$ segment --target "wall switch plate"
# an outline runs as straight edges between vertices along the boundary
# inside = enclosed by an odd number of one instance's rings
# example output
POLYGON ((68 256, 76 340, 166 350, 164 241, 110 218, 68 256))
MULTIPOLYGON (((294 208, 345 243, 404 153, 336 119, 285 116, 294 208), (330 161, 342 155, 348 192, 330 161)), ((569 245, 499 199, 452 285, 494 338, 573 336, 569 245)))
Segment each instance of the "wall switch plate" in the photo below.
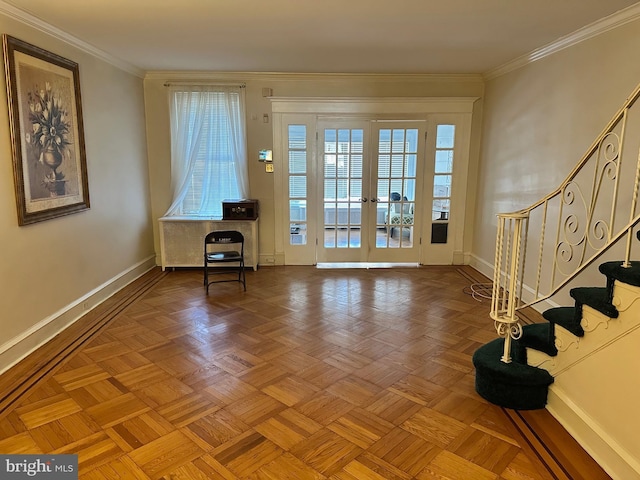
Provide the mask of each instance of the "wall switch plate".
POLYGON ((274 172, 274 168, 273 164, 269 163, 265 164, 265 171, 270 173, 274 172))

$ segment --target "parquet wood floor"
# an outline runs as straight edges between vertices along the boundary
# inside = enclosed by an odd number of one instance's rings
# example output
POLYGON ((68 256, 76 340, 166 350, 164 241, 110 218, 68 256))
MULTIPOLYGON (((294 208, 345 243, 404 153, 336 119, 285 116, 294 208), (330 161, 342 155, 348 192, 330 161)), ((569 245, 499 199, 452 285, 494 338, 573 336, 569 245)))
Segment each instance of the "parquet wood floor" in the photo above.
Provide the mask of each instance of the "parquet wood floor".
POLYGON ((216 284, 206 296, 199 270, 172 271, 73 354, 59 368, 23 395, 0 421, 0 453, 78 453, 81 479, 153 479, 392 480, 471 479, 532 480, 552 478, 527 451, 499 408, 487 403, 476 394, 471 356, 477 347, 495 337, 486 302, 479 302, 464 292, 470 281, 457 267, 428 267, 405 269, 318 270, 312 267, 275 267, 247 273, 247 293, 238 283, 216 284))

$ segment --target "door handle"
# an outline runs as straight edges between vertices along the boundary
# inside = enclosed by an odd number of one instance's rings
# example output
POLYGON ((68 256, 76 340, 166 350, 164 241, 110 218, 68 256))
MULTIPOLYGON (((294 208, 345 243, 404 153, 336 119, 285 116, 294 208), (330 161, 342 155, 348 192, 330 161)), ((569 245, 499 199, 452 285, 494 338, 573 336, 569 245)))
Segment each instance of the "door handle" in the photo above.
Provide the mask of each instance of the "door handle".
POLYGON ((371 202, 374 203, 379 202, 379 199, 374 197, 374 198, 371 199, 371 202))
POLYGON ((362 203, 366 203, 368 201, 367 198, 360 198, 360 200, 362 203))

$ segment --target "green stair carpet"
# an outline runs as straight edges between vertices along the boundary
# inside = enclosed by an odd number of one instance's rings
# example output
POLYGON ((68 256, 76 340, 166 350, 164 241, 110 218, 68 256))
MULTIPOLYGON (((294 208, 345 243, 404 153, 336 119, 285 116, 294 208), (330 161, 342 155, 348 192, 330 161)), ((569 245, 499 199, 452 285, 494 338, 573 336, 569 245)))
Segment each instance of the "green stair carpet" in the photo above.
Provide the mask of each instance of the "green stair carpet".
POLYGON ((546 407, 548 388, 554 381, 553 377, 548 371, 527 364, 527 348, 531 348, 553 356, 559 354, 555 345, 555 329, 557 324, 576 336, 581 337, 586 335, 581 325, 583 306, 586 305, 613 319, 618 318, 618 310, 612 305, 614 281, 617 281, 640 287, 640 262, 633 261, 629 267, 623 267, 621 262, 607 262, 600 265, 599 270, 607 279, 607 287, 581 287, 570 289, 570 295, 575 301, 574 306, 553 308, 543 312, 543 318, 549 323, 540 323, 523 326, 523 333, 520 339, 512 341, 512 363, 501 362, 505 339, 498 338, 480 347, 473 355, 473 361, 476 371, 475 387, 478 394, 490 402, 503 407, 521 410, 539 409, 546 407))
POLYGON ((473 355, 473 362, 476 369, 476 391, 484 398, 492 403, 503 407, 521 410, 525 410, 541 408, 546 404, 548 386, 553 382, 553 377, 545 370, 518 362, 504 363, 500 359, 503 351, 504 339, 499 338, 479 348, 473 355))

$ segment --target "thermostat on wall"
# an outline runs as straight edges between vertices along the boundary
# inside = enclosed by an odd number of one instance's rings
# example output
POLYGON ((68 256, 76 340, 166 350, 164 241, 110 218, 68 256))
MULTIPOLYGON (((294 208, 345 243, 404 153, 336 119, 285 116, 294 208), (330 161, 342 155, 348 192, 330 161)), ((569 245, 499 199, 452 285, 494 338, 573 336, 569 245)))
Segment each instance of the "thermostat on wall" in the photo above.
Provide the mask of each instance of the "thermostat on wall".
POLYGON ((264 162, 272 162, 272 150, 260 150, 259 153, 259 161, 264 162))

